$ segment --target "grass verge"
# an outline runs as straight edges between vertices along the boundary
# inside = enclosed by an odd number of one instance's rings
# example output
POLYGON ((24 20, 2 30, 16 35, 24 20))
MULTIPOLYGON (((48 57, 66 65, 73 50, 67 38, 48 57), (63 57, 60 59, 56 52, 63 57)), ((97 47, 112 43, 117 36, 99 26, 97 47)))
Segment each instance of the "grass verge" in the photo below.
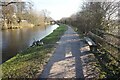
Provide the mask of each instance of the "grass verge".
POLYGON ((15 56, 7 61, 1 65, 0 66, 2 66, 3 78, 3 80, 5 79, 5 80, 9 78, 37 78, 40 74, 42 71, 44 66, 48 61, 55 49, 55 47, 54 47, 56 43, 67 29, 68 28, 64 25, 60 25, 60 27, 59 27, 52 32, 54 33, 52 33, 40 41, 43 41, 44 43, 44 45, 42 46, 38 46, 30 47, 24 51, 20 53, 19 53, 15 56))

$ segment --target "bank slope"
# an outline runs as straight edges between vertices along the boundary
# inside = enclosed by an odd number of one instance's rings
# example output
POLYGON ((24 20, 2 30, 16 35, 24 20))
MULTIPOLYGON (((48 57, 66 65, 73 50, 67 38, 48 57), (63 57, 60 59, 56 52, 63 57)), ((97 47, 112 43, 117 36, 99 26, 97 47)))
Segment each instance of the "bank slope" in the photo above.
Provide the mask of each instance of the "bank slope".
POLYGON ((45 44, 41 45, 37 46, 39 45, 37 45, 30 47, 24 51, 20 53, 19 53, 15 56, 7 61, 1 65, 0 66, 2 66, 3 78, 3 79, 8 78, 37 78, 38 76, 42 71, 44 66, 48 61, 54 51, 56 42, 58 41, 63 34, 67 29, 66 25, 62 25, 62 23, 58 28, 53 31, 53 33, 52 33, 43 39, 41 41, 45 44))

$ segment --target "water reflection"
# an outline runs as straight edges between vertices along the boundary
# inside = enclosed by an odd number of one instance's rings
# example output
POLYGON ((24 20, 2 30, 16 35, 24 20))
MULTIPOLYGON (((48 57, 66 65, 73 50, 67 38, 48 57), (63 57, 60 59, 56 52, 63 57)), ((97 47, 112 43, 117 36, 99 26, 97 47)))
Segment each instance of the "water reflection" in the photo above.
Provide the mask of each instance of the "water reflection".
POLYGON ((2 31, 2 39, 0 40, 2 43, 2 58, 3 62, 16 55, 16 53, 27 48, 28 46, 32 45, 33 41, 36 40, 40 40, 49 34, 55 29, 59 26, 57 25, 51 25, 53 26, 48 26, 45 28, 46 27, 41 27, 37 26, 39 27, 30 28, 18 29, 12 30, 8 30, 2 31))

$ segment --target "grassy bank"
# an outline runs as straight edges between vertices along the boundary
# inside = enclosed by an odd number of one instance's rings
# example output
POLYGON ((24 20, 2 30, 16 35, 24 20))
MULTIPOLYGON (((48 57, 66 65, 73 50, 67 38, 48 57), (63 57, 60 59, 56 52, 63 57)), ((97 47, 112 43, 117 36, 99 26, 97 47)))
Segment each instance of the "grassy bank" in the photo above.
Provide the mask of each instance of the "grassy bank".
POLYGON ((52 31, 54 32, 52 33, 43 39, 42 40, 44 43, 43 47, 42 45, 40 46, 36 46, 30 47, 24 51, 20 53, 19 53, 15 56, 1 65, 0 66, 2 66, 3 78, 37 78, 40 74, 42 71, 44 66, 48 61, 55 49, 55 45, 58 40, 59 40, 61 36, 65 31, 68 28, 64 25, 59 25, 61 26, 56 29, 57 30, 52 31))

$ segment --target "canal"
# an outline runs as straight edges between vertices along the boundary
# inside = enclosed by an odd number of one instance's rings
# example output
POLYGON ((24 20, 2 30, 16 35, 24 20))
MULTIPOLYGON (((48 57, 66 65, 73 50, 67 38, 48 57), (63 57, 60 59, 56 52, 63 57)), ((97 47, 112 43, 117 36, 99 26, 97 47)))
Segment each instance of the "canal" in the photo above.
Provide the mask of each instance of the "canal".
POLYGON ((4 62, 14 56, 19 52, 22 51, 28 47, 32 45, 32 43, 36 40, 40 40, 47 36, 48 35, 54 31, 52 30, 54 30, 58 27, 60 26, 57 25, 49 25, 51 26, 41 27, 43 26, 38 26, 31 28, 24 28, 20 29, 8 30, 0 31, 1 39, 0 37, 0 42, 2 45, 0 48, 1 51, 2 49, 2 62, 4 62))

